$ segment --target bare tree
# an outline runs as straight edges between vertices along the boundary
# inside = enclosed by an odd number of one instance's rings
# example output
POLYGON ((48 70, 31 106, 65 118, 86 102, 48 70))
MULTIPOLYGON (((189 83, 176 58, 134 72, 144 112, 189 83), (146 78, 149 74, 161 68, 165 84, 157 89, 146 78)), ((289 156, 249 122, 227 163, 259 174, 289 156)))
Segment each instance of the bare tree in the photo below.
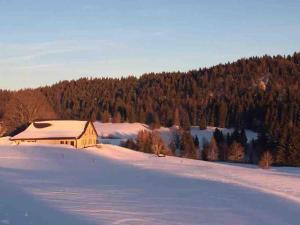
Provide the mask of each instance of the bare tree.
POLYGON ((211 140, 209 147, 207 150, 207 160, 210 161, 214 161, 218 160, 219 156, 218 158, 218 153, 219 151, 218 146, 214 137, 212 137, 211 140))
POLYGON ((40 91, 36 90, 32 90, 28 89, 29 90, 24 90, 14 93, 11 98, 7 105, 4 116, 4 127, 6 128, 7 132, 11 132, 20 127, 25 126, 37 120, 52 119, 56 118, 56 114, 48 102, 46 98, 40 91))
POLYGON ((160 137, 159 133, 157 131, 153 131, 155 132, 152 132, 152 145, 153 153, 157 155, 164 154, 165 154, 164 149, 165 151, 165 147, 164 143, 160 137))
POLYGON ((264 169, 266 169, 270 168, 273 162, 273 158, 271 152, 269 151, 267 151, 263 153, 260 161, 259 162, 259 166, 264 169))
POLYGON ((243 146, 239 143, 235 141, 234 141, 230 147, 229 146, 228 160, 236 162, 240 162, 244 160, 245 154, 245 152, 243 146))

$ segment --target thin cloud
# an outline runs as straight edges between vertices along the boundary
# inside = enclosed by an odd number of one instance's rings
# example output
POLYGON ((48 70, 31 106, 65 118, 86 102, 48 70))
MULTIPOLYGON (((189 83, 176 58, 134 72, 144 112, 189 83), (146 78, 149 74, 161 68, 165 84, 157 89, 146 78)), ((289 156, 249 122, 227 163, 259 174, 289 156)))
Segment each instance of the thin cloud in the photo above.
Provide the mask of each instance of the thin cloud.
POLYGON ((65 40, 61 41, 47 42, 35 44, 0 44, 0 64, 15 63, 29 63, 35 59, 51 55, 58 55, 66 53, 78 52, 79 53, 83 51, 110 51, 108 50, 121 47, 121 45, 110 41, 104 40, 85 40, 81 41, 73 40, 68 40, 66 41, 65 40))

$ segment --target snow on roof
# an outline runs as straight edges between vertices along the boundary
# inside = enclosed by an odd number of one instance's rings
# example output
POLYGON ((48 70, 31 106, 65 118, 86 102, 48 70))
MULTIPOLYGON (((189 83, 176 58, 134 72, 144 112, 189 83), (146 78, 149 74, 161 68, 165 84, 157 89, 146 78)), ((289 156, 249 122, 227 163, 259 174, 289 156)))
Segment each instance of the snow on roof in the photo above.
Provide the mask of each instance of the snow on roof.
POLYGON ((32 123, 30 125, 26 130, 18 134, 11 138, 11 140, 22 139, 40 139, 63 138, 77 138, 83 133, 88 122, 88 121, 65 120, 52 120, 48 121, 40 121, 32 123))

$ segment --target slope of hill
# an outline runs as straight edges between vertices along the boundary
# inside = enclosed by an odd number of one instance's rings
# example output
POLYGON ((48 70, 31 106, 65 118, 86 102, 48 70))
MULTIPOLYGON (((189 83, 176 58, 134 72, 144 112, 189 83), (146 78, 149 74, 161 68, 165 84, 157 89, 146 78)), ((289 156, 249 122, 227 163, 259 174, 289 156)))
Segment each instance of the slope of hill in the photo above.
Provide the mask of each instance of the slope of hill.
POLYGON ((266 171, 253 166, 247 166, 204 162, 173 157, 160 158, 115 146, 105 145, 100 149, 92 148, 81 151, 60 146, 23 145, 21 146, 0 146, 0 224, 24 225, 22 224, 41 225, 55 224, 60 225, 98 225, 112 224, 135 225, 146 224, 195 225, 201 224, 220 225, 224 224, 257 225, 299 224, 300 198, 300 170, 296 168, 278 168, 266 171))

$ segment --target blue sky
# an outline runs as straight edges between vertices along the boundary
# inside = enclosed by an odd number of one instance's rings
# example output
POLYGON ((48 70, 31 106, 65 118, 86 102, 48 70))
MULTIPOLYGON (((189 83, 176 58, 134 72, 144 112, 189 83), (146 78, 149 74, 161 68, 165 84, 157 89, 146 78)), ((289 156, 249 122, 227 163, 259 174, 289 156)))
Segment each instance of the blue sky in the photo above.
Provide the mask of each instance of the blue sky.
POLYGON ((273 55, 280 54, 291 54, 296 51, 300 51, 300 0, 228 0, 220 1, 212 0, 208 1, 200 0, 95 0, 53 0, 49 1, 39 0, 0 0, 0 88, 13 89, 51 84, 60 80, 71 79, 76 79, 83 76, 92 77, 110 76, 115 77, 134 75, 138 76, 146 72, 172 71, 196 69, 235 60, 239 58, 267 54, 273 55))

